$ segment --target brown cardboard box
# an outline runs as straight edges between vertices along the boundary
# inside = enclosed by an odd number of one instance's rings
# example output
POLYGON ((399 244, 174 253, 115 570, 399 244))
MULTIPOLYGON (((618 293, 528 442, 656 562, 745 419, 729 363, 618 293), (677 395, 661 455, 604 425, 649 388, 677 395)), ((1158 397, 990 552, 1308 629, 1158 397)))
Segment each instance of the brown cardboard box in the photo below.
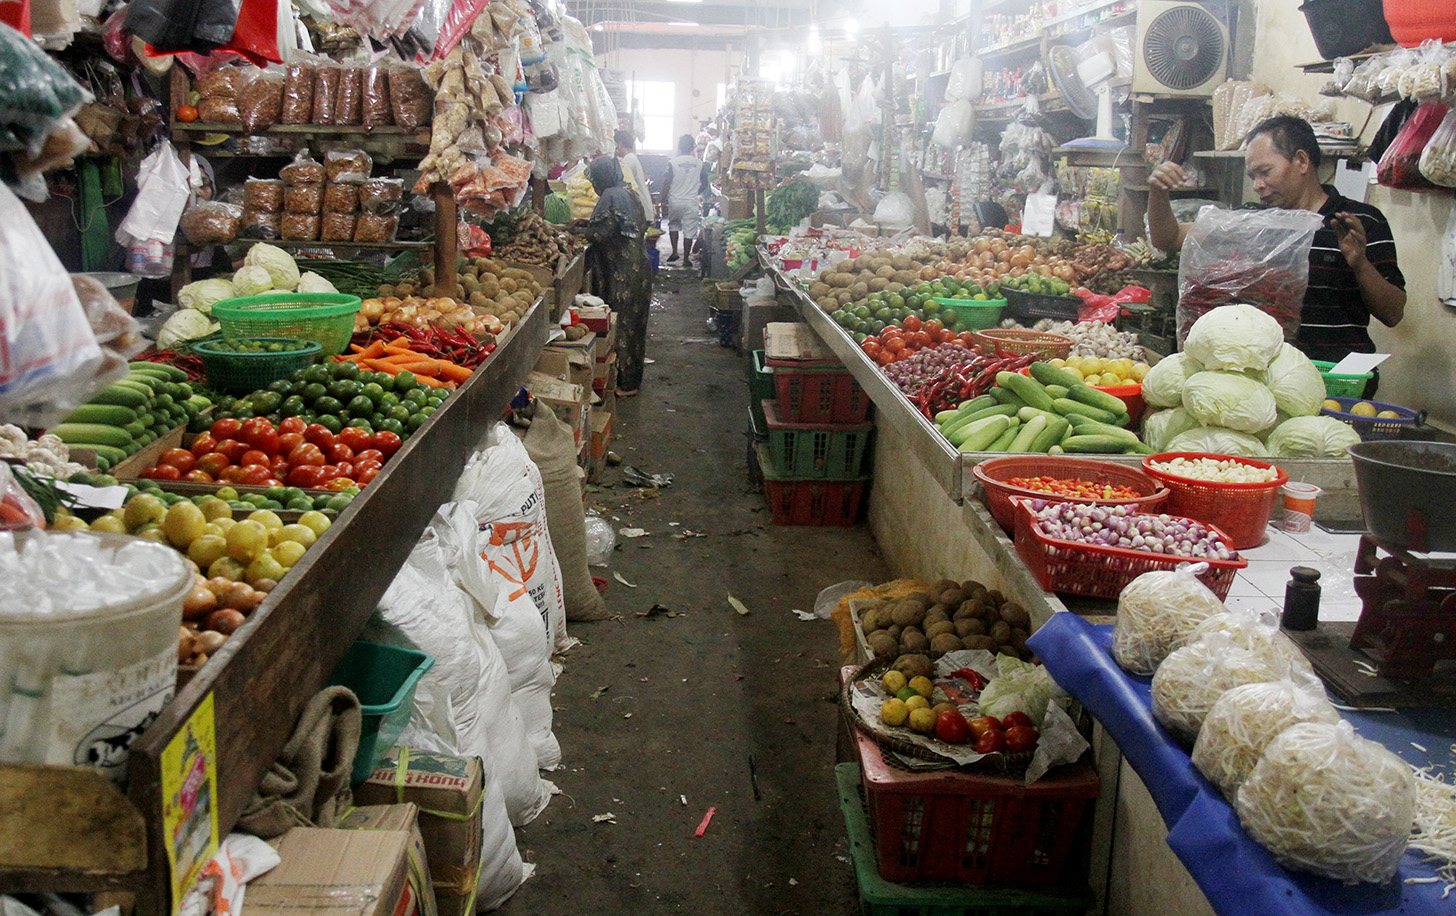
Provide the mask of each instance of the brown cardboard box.
POLYGON ((418 808, 413 803, 365 806, 352 809, 337 825, 339 829, 401 831, 411 834, 411 842, 408 852, 408 879, 419 902, 420 916, 437 916, 436 897, 429 868, 427 851, 418 824, 418 808))
POLYGON ((424 842, 437 901, 446 896, 473 894, 481 860, 482 825, 480 804, 483 791, 483 770, 478 758, 462 758, 408 751, 402 785, 396 785, 401 749, 397 747, 390 750, 366 781, 353 789, 356 803, 362 805, 413 803, 419 807, 418 823, 424 842))
POLYGON ((605 391, 616 364, 616 354, 612 353, 607 359, 594 363, 594 373, 591 386, 598 391, 605 391))
POLYGON ((589 434, 588 418, 589 412, 589 387, 584 388, 556 377, 534 371, 528 374, 525 385, 532 395, 550 405, 555 415, 573 429, 576 443, 581 444, 589 434))
POLYGON ((593 412, 591 420, 592 431, 591 442, 591 456, 594 463, 604 460, 612 435, 614 423, 614 414, 603 412, 593 412))
POLYGON ((591 387, 594 367, 591 347, 580 347, 578 343, 557 342, 543 349, 538 358, 535 371, 587 388, 591 387))
POLYGON ((578 320, 590 330, 599 334, 608 333, 615 316, 606 306, 580 306, 575 308, 578 320))
POLYGON ((407 878, 411 836, 408 831, 294 828, 274 843, 282 860, 278 866, 248 884, 246 910, 255 916, 338 916, 342 911, 352 916, 408 916, 419 912, 419 902, 407 878))

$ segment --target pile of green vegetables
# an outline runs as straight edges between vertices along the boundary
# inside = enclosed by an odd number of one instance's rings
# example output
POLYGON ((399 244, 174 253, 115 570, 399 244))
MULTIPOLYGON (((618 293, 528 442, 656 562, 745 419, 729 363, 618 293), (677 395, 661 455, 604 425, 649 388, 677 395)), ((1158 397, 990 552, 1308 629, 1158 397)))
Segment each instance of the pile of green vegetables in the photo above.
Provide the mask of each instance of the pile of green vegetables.
POLYGON ((750 264, 754 257, 757 239, 757 234, 754 220, 733 220, 725 224, 725 255, 729 272, 736 272, 750 264))
POLYGON ((785 234, 817 209, 820 195, 819 187, 807 181, 795 179, 786 182, 768 194, 766 200, 766 226, 773 234, 785 234))
POLYGON ((384 264, 354 260, 308 260, 306 263, 310 270, 330 281, 340 293, 369 298, 377 297, 380 286, 396 284, 404 277, 416 273, 423 265, 417 251, 407 251, 384 264))

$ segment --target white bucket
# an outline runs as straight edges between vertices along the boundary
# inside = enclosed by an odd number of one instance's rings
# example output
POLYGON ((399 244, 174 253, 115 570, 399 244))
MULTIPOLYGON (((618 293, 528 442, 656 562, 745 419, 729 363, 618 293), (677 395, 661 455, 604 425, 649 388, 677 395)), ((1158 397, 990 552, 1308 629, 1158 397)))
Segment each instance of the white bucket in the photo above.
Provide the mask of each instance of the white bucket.
POLYGON ((178 634, 184 600, 196 576, 177 550, 121 534, 29 531, 0 534, 0 761, 56 765, 91 766, 122 782, 129 748, 175 694, 178 634), (81 584, 88 580, 107 583, 107 591, 88 590, 81 584), (35 561, 48 553, 44 565, 35 561))

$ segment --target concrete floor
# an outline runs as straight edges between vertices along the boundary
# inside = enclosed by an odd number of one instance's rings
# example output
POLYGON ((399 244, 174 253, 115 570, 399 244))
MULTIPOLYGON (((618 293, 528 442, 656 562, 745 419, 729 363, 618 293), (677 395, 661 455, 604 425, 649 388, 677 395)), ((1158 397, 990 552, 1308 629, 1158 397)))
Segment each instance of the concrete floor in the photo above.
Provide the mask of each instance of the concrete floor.
POLYGON ((564 767, 548 775, 562 790, 536 822, 517 831, 518 845, 537 873, 498 911, 505 916, 651 914, 840 916, 858 912, 858 898, 834 785, 838 636, 832 621, 797 619, 792 609, 811 611, 820 588, 848 579, 885 580, 887 572, 867 528, 774 527, 765 501, 748 480, 746 466, 747 358, 716 344, 695 272, 669 268, 657 275, 644 384, 638 398, 618 401, 616 451, 629 466, 676 475, 672 487, 646 494, 623 483, 620 468, 607 469, 592 498, 616 528, 643 527, 646 537, 619 540, 609 569, 592 569, 612 581, 606 599, 615 619, 568 628, 582 643, 567 654, 554 694, 555 730, 564 752, 564 767), (693 834, 711 807, 716 813, 701 839, 693 834), (658 604, 679 616, 641 616, 658 604), (750 609, 746 617, 732 610, 730 593, 750 609), (610 811, 616 823, 593 821, 610 811))

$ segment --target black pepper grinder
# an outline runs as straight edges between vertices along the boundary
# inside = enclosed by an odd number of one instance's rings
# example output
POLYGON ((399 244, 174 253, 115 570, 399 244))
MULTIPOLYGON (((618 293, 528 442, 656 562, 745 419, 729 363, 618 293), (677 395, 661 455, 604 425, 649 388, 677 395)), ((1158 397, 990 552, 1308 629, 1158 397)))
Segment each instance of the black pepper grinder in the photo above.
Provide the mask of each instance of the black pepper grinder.
POLYGON ((1291 580, 1286 586, 1285 601, 1280 625, 1283 629, 1301 631, 1315 630, 1317 624, 1321 589, 1318 583, 1320 572, 1312 568, 1301 566, 1291 568, 1291 580))

